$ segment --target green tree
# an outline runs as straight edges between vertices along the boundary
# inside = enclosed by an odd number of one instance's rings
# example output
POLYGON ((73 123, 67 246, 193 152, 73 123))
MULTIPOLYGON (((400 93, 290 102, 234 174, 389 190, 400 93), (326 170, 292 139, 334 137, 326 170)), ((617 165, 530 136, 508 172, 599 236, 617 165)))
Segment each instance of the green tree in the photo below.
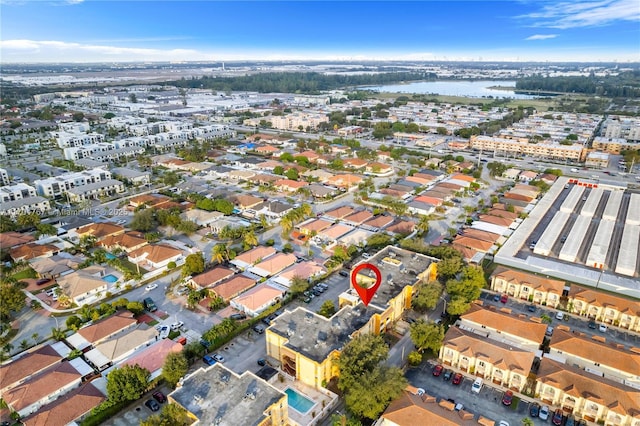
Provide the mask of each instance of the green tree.
POLYGON ((284 175, 284 170, 283 166, 277 166, 273 168, 273 173, 277 175, 284 175))
POLYGON ((289 179, 293 180, 297 180, 299 178, 299 174, 297 170, 295 168, 291 168, 285 172, 285 176, 289 179))
POLYGON ((107 376, 107 392, 108 398, 111 403, 117 403, 127 401, 131 401, 139 399, 148 387, 150 375, 149 371, 136 365, 135 366, 125 365, 112 371, 107 376))
POLYGON ((13 313, 19 312, 21 310, 26 306, 25 299, 25 295, 19 287, 19 283, 0 282, 0 319, 7 320, 11 318, 13 313))
POLYGON ((219 263, 222 263, 229 259, 229 250, 226 244, 220 243, 214 246, 212 250, 212 258, 219 263))
POLYGON ((141 302, 137 301, 132 301, 127 303, 126 308, 130 311, 136 315, 137 315, 141 314, 144 310, 144 306, 141 302))
POLYGON ((345 393, 345 403, 349 410, 358 416, 373 420, 379 417, 391 401, 401 394, 406 387, 408 382, 400 368, 378 365, 374 369, 363 374, 358 380, 353 383, 345 393))
POLYGON ((182 267, 182 277, 192 276, 203 272, 205 267, 205 262, 202 252, 189 254, 186 258, 184 264, 182 267))
POLYGON ((307 280, 297 275, 292 278, 289 290, 293 295, 301 294, 309 288, 309 284, 307 280))
POLYGON ((17 225, 24 228, 34 227, 40 223, 40 217, 35 213, 24 213, 17 216, 16 221, 17 225))
POLYGON ((75 112, 77 113, 73 113, 72 117, 74 121, 79 122, 83 121, 85 116, 84 117, 84 113, 80 112, 75 112))
POLYGON ((464 297, 458 296, 452 296, 452 297, 447 306, 447 313, 450 315, 455 316, 464 314, 470 307, 470 303, 466 301, 464 297))
POLYGON ((432 282, 422 283, 418 285, 417 291, 412 300, 412 307, 419 311, 424 312, 433 309, 437 306, 438 301, 442 294, 444 288, 439 282, 436 281, 432 282))
POLYGON ((422 354, 417 351, 412 351, 408 354, 407 359, 408 363, 412 366, 416 366, 420 364, 422 361, 422 354))
POLYGON ((53 235, 53 236, 57 235, 57 229, 54 225, 41 223, 36 225, 37 235, 38 236, 46 236, 53 235))
POLYGON ((162 179, 164 184, 169 186, 173 186, 180 182, 180 177, 176 172, 172 171, 168 171, 163 174, 162 179))
POLYGON ((66 334, 62 329, 58 328, 52 328, 52 338, 56 340, 56 341, 60 341, 64 339, 66 336, 66 334))
POLYGON ((154 210, 146 208, 140 210, 135 213, 133 218, 129 225, 131 229, 142 232, 147 232, 152 230, 156 228, 158 224, 155 217, 154 210))
POLYGON ((393 238, 387 234, 383 233, 378 233, 370 236, 367 240, 366 246, 370 248, 380 248, 385 247, 393 243, 393 238))
POLYGON ((421 354, 424 350, 430 350, 434 353, 438 353, 444 338, 444 327, 441 326, 434 323, 428 323, 423 320, 420 320, 410 325, 410 333, 412 341, 421 354))
POLYGON ((187 358, 180 352, 173 352, 168 354, 165 360, 162 370, 162 376, 171 387, 175 387, 178 382, 188 371, 189 366, 187 358))
POLYGON ((346 391, 366 373, 372 371, 388 357, 388 348, 382 337, 378 335, 367 334, 357 336, 346 345, 337 361, 337 365, 340 372, 338 386, 340 390, 346 391))
POLYGON ((486 282, 483 271, 480 267, 468 266, 463 269, 461 280, 449 280, 446 285, 447 292, 452 296, 460 296, 467 302, 471 302, 475 300, 480 296, 482 288, 486 287, 486 282))
POLYGON ((416 225, 416 229, 418 232, 418 236, 422 237, 422 236, 428 232, 429 228, 429 221, 428 216, 422 215, 421 215, 419 220, 417 224, 416 225))
POLYGON ((66 323, 67 328, 68 328, 72 330, 78 330, 82 324, 82 320, 77 316, 73 315, 69 317, 68 317, 65 323, 66 323))
POLYGON ((335 314, 336 310, 335 303, 331 300, 326 300, 321 306, 318 312, 318 314, 323 316, 327 318, 329 318, 335 314))
POLYGON ((109 112, 105 114, 104 113, 103 118, 104 118, 108 120, 114 118, 116 115, 113 113, 109 112))
POLYGON ((256 232, 251 229, 249 229, 243 236, 243 244, 249 247, 254 247, 258 245, 258 239, 255 233, 256 232))
POLYGON ((189 416, 186 410, 176 404, 165 404, 160 413, 150 416, 146 419, 141 421, 140 426, 189 426, 193 421, 189 416))
POLYGON ((454 277, 462 270, 463 266, 463 262, 461 257, 452 257, 443 259, 439 262, 437 266, 438 276, 444 281, 454 277))

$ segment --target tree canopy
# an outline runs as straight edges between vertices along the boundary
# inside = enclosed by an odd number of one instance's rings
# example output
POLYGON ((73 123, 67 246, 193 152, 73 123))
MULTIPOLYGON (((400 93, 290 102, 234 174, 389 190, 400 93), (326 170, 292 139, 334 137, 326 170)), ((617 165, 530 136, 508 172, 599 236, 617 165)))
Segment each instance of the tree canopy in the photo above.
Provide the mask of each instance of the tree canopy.
POLYGON ((172 352, 167 355, 162 370, 162 376, 170 386, 175 387, 179 381, 188 371, 189 366, 188 361, 184 354, 181 352, 172 352))
POLYGON ((125 401, 131 401, 139 399, 148 387, 150 375, 149 371, 136 365, 135 366, 125 365, 112 371, 107 376, 107 393, 109 401, 113 404, 125 401))
POLYGON ((413 323, 410 327, 410 333, 412 341, 421 354, 424 350, 430 350, 435 353, 438 353, 444 338, 444 327, 441 326, 434 323, 428 323, 422 320, 413 323))

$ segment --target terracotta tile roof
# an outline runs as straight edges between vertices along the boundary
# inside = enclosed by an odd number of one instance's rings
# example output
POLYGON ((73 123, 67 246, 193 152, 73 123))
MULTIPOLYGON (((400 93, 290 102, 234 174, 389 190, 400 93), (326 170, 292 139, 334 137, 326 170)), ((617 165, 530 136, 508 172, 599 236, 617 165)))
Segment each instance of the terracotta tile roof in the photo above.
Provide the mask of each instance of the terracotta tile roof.
POLYGON ((80 270, 64 276, 58 279, 59 285, 64 294, 71 298, 74 298, 104 286, 106 290, 106 282, 102 280, 102 279, 87 273, 83 270, 80 270))
POLYGON ((469 261, 478 253, 478 251, 474 249, 456 244, 455 243, 451 245, 453 246, 452 247, 459 252, 462 256, 464 260, 469 261))
POLYGON ((275 152, 280 151, 279 149, 273 146, 269 145, 264 145, 266 146, 259 146, 255 148, 255 151, 260 152, 272 153, 275 152))
POLYGON ((235 259, 249 264, 253 264, 261 259, 265 259, 275 254, 276 250, 272 247, 258 246, 254 248, 235 257, 235 259))
POLYGON ((131 250, 139 246, 147 244, 147 241, 142 233, 134 231, 130 231, 123 234, 114 235, 110 235, 106 237, 97 244, 101 246, 107 248, 119 247, 125 250, 131 250))
POLYGON ((500 235, 476 229, 468 228, 463 231, 465 236, 477 239, 494 243, 500 238, 500 235))
POLYGON ((419 184, 422 185, 426 185, 431 182, 434 178, 435 177, 429 176, 429 179, 424 177, 414 175, 412 176, 406 176, 404 179, 410 182, 414 182, 419 184))
POLYGON ((192 277, 192 281, 196 283, 199 287, 206 288, 214 285, 217 283, 234 275, 234 271, 228 268, 221 266, 216 266, 216 267, 208 271, 192 277))
POLYGON ((314 262, 302 262, 296 264, 292 267, 286 271, 280 274, 279 276, 290 280, 297 276, 302 278, 307 279, 317 274, 317 273, 327 271, 324 267, 314 262))
POLYGON ((255 269, 261 269, 268 272, 272 275, 277 273, 283 270, 287 267, 293 265, 297 259, 295 255, 290 253, 287 254, 283 253, 278 253, 255 265, 255 269))
POLYGON ((358 224, 360 224, 369 219, 373 217, 373 214, 367 210, 364 210, 353 213, 342 220, 358 224))
POLYGON ((355 175, 349 174, 340 174, 329 178, 327 181, 330 184, 338 186, 344 186, 348 187, 352 186, 357 185, 364 180, 360 177, 355 175))
POLYGON ((309 183, 307 182, 297 181, 289 179, 280 179, 272 183, 276 187, 287 187, 293 189, 297 189, 302 188, 309 185, 309 183))
POLYGON ((77 333, 89 342, 94 344, 120 331, 128 328, 137 323, 132 312, 124 311, 113 315, 98 321, 89 326, 79 329, 77 333))
POLYGON ((627 414, 633 417, 640 417, 640 390, 635 389, 607 379, 586 373, 582 370, 544 357, 541 361, 537 376, 537 381, 559 389, 575 398, 581 397, 602 405, 622 415, 627 414))
POLYGON ((415 222, 399 220, 384 230, 392 233, 405 234, 410 234, 414 230, 415 226, 415 222))
POLYGON ((457 327, 451 327, 447 332, 443 342, 443 346, 450 347, 458 352, 470 357, 474 357, 481 360, 492 364, 498 368, 517 372, 526 376, 529 372, 535 357, 535 353, 525 350, 521 350, 512 346, 495 341, 490 340, 470 332, 464 331, 457 327))
POLYGON ((212 291, 218 296, 227 301, 241 293, 251 288, 256 284, 255 280, 245 276, 241 275, 236 275, 236 276, 226 281, 220 283, 216 285, 210 289, 212 291))
POLYGON ((270 286, 265 283, 263 283, 246 292, 234 299, 237 303, 241 304, 251 310, 256 310, 277 297, 282 297, 283 291, 270 286))
POLYGON ((324 213, 326 215, 334 218, 339 219, 343 218, 351 214, 355 211, 352 207, 348 206, 342 206, 335 209, 328 211, 324 213))
POLYGON ((14 247, 19 245, 24 244, 31 242, 35 240, 33 236, 12 231, 8 232, 0 233, 0 248, 5 249, 14 247))
POLYGON ((540 324, 532 322, 528 320, 522 320, 515 316, 487 309, 477 304, 473 303, 468 312, 461 316, 461 320, 474 323, 480 325, 484 325, 489 328, 501 331, 503 334, 507 334, 536 343, 542 343, 547 328, 546 324, 540 324))
POLYGON ((305 224, 300 226, 300 230, 305 230, 310 233, 314 231, 319 232, 327 228, 332 225, 332 223, 326 220, 321 219, 317 219, 305 224))
POLYGON ((133 366, 137 365, 148 370, 150 372, 154 372, 162 368, 166 358, 171 353, 183 351, 183 345, 175 341, 168 339, 164 339, 155 343, 126 360, 123 364, 133 366))
POLYGON ((580 336, 564 330, 556 329, 554 332, 549 345, 552 350, 557 350, 561 351, 565 354, 570 354, 586 360, 592 361, 601 365, 622 371, 634 376, 640 376, 640 356, 630 351, 622 349, 617 349, 607 344, 598 342, 586 337, 580 336))
POLYGON ((462 186, 446 182, 442 182, 437 185, 438 188, 442 188, 449 189, 456 191, 459 191, 464 189, 464 187, 462 186))
POLYGON ((454 239, 453 243, 463 247, 467 247, 485 253, 493 246, 493 243, 465 236, 459 236, 454 239))
POLYGON ((472 414, 462 411, 452 411, 438 404, 435 398, 425 394, 420 396, 408 390, 404 390, 400 396, 391 402, 381 417, 394 425, 403 426, 425 425, 454 426, 458 425, 465 426, 476 425, 472 414))
POLYGON ((82 375, 68 362, 63 362, 31 378, 26 382, 3 393, 3 400, 15 411, 19 411, 42 399, 55 392, 59 389, 81 379, 82 375))
POLYGON ((338 223, 320 232, 319 234, 330 239, 335 240, 349 232, 355 228, 348 225, 340 224, 342 223, 338 223))
POLYGON ((320 155, 313 151, 305 151, 303 152, 295 155, 298 156, 302 156, 308 158, 311 162, 318 159, 320 156, 320 155))
POLYGON ((234 195, 229 198, 229 200, 236 205, 245 208, 250 208, 259 204, 263 202, 263 199, 251 195, 243 194, 238 195, 234 195))
POLYGON ((100 223, 95 223, 78 228, 76 232, 81 237, 90 235, 95 237, 99 239, 115 234, 124 233, 125 228, 119 225, 107 222, 102 222, 100 223))
POLYGON ((343 164, 344 166, 353 167, 364 167, 368 162, 365 160, 357 158, 348 158, 343 160, 343 164))
POLYGON ((408 193, 408 191, 402 191, 388 188, 384 188, 377 191, 382 194, 389 195, 398 198, 400 198, 408 193))
POLYGON ((75 389, 59 398, 52 403, 45 406, 40 409, 34 414, 22 420, 22 423, 26 426, 52 426, 65 425, 70 423, 87 413, 106 399, 104 395, 91 383, 88 383, 76 389, 75 389))
POLYGON ((414 198, 414 201, 417 201, 433 205, 434 206, 438 206, 442 205, 443 201, 443 199, 425 195, 421 195, 419 196, 414 198))
POLYGON ((508 282, 522 285, 525 284, 535 289, 546 291, 551 291, 558 294, 561 294, 566 284, 564 281, 556 280, 543 277, 532 274, 509 269, 499 265, 495 270, 492 276, 498 277, 508 282))
POLYGON ((43 346, 32 352, 26 354, 14 361, 4 364, 0 366, 0 391, 19 382, 25 378, 44 370, 58 362, 62 361, 62 357, 49 345, 43 346))
POLYGON ((483 214, 483 215, 478 216, 480 221, 506 227, 510 226, 513 222, 513 220, 511 219, 506 218, 502 217, 483 214))
POLYGON ((428 182, 432 181, 436 179, 436 176, 431 175, 426 173, 416 173, 412 176, 421 179, 422 179, 428 182))
POLYGON ((388 170, 392 168, 392 166, 388 164, 379 162, 371 162, 366 165, 366 169, 371 171, 377 168, 382 171, 388 170))
MULTIPOLYGON (((469 175, 458 173, 453 175, 452 174, 451 178, 457 180, 468 182, 475 182, 475 178, 469 175)), ((465 165, 465 163, 461 163, 458 165, 465 165)), ((467 168, 466 166, 462 168, 467 168)))
POLYGON ((159 194, 144 194, 131 198, 128 203, 133 206, 138 206, 144 204, 150 207, 154 207, 162 204, 167 202, 171 200, 171 198, 167 196, 159 194))
POLYGON ((383 228, 393 222, 394 218, 390 216, 379 215, 364 222, 364 225, 380 228, 383 228))
POLYGON ((634 300, 627 299, 606 293, 596 291, 576 286, 572 286, 572 290, 574 290, 573 299, 580 300, 595 306, 600 306, 617 310, 617 311, 631 315, 640 316, 640 303, 634 300))
POLYGON ((27 260, 32 259, 43 256, 49 256, 60 251, 58 247, 48 244, 44 244, 28 243, 11 249, 9 253, 11 257, 15 260, 27 260))
POLYGON ((148 245, 135 250, 129 253, 129 257, 136 258, 146 254, 145 260, 155 263, 158 263, 183 253, 181 251, 171 246, 163 244, 155 244, 153 245, 148 245))
MULTIPOLYGON (((492 207, 494 209, 506 210, 507 206, 507 204, 499 203, 494 203, 492 207)), ((513 208, 516 213, 521 213, 524 209, 524 207, 521 207, 516 205, 508 204, 509 205, 513 208)))
POLYGON ((496 216, 506 218, 511 220, 511 221, 515 220, 518 216, 518 214, 514 212, 510 212, 503 209, 499 209, 493 208, 486 213, 489 215, 496 216))

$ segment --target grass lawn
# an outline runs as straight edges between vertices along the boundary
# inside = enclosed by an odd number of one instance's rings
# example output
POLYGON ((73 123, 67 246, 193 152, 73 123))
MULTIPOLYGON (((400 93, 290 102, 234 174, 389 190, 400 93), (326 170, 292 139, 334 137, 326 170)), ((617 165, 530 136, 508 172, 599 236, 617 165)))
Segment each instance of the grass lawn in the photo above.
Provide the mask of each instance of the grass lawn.
POLYGON ((136 265, 126 259, 120 259, 121 265, 125 268, 129 269, 132 273, 137 273, 139 269, 139 272, 144 275, 145 274, 149 271, 141 267, 140 268, 136 265))
POLYGON ((32 278, 36 278, 37 274, 35 270, 29 267, 11 276, 13 278, 18 281, 22 279, 32 278))

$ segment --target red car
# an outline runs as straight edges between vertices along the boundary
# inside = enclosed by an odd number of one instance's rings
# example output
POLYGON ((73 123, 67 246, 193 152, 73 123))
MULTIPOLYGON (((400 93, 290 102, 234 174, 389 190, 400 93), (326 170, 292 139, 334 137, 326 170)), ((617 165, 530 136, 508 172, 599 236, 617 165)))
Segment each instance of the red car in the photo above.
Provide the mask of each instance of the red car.
POLYGON ((164 403, 167 400, 164 394, 160 391, 157 391, 152 394, 152 395, 154 399, 160 403, 164 403))
POLYGON ((441 365, 439 364, 434 367, 432 372, 434 377, 435 375, 436 377, 440 376, 443 371, 444 367, 441 365))
POLYGON ((562 410, 557 408, 552 418, 552 423, 557 426, 559 426, 562 424, 563 418, 562 410))
POLYGON ((462 382, 463 376, 461 373, 455 373, 452 380, 452 384, 454 385, 458 385, 462 382))
POLYGON ((507 390, 504 394, 502 398, 502 404, 506 406, 510 406, 512 403, 513 396, 513 392, 509 390, 507 390))
POLYGON ((507 303, 508 299, 508 295, 507 294, 503 294, 500 299, 500 302, 503 303, 507 303))

